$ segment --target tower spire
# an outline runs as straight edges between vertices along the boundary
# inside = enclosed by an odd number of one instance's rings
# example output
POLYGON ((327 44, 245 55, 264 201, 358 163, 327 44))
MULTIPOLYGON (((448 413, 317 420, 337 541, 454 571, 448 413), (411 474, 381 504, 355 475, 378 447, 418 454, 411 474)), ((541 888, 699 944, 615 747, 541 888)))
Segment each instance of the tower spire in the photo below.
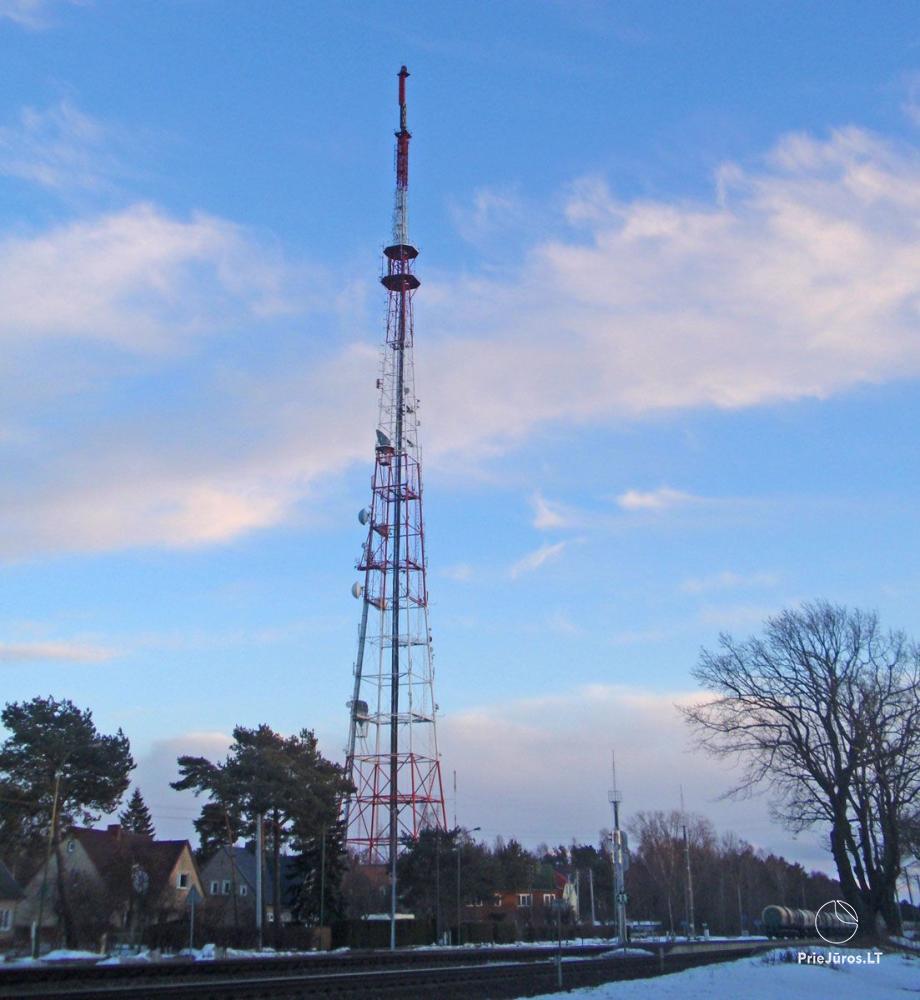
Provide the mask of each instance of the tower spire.
POLYGON ((408 245, 408 188, 409 142, 412 134, 407 130, 406 80, 410 74, 404 64, 398 75, 399 82, 398 93, 400 120, 400 127, 396 134, 396 184, 393 229, 393 242, 397 245, 408 245))
POLYGON ((379 403, 370 504, 358 514, 368 533, 356 568, 364 574, 351 591, 362 603, 346 756, 346 772, 357 790, 342 806, 348 846, 366 864, 387 865, 392 872, 391 927, 395 927, 395 865, 400 837, 416 837, 424 828, 447 828, 437 740, 433 657, 428 615, 427 568, 422 500, 422 481, 413 354, 413 296, 420 283, 412 268, 419 251, 407 241, 408 133, 404 87, 409 73, 404 65, 399 72, 400 129, 396 133, 396 185, 393 243, 384 249, 386 271, 381 280, 388 293, 387 325, 378 381, 379 403))

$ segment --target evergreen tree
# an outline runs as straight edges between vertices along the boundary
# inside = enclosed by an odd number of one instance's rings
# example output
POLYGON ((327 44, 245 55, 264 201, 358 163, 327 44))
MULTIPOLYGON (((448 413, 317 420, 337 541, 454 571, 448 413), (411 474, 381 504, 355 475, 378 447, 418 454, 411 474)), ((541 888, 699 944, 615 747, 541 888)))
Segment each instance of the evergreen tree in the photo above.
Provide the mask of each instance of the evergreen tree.
MULTIPOLYGON (((80 709, 69 700, 37 697, 28 702, 7 703, 0 714, 0 721, 9 735, 0 746, 0 849, 15 856, 18 839, 21 849, 33 850, 40 844, 57 853, 62 835, 78 822, 91 823, 117 807, 130 782, 129 773, 135 767, 128 740, 121 730, 109 736, 96 730, 91 711, 80 709)), ((75 923, 61 867, 58 863, 56 895, 66 945, 71 946, 75 936, 75 923)), ((40 846, 36 858, 44 860, 45 851, 40 846)))
MULTIPOLYGON (((170 785, 177 790, 189 789, 210 796, 197 823, 203 853, 216 851, 221 839, 220 822, 222 817, 233 838, 255 836, 258 816, 262 818, 266 846, 273 856, 274 888, 274 931, 276 943, 280 943, 281 923, 281 849, 284 844, 308 845, 336 823, 339 798, 352 787, 339 766, 325 759, 319 751, 315 734, 306 728, 296 735, 285 737, 263 724, 254 729, 238 726, 233 729, 234 742, 225 761, 214 763, 202 757, 182 756, 177 759, 181 778, 170 785)), ((334 890, 330 883, 326 896, 334 890)))
POLYGON ((152 839, 155 837, 155 830, 151 815, 139 788, 135 787, 134 791, 125 810, 118 816, 122 827, 127 832, 143 835, 152 839))

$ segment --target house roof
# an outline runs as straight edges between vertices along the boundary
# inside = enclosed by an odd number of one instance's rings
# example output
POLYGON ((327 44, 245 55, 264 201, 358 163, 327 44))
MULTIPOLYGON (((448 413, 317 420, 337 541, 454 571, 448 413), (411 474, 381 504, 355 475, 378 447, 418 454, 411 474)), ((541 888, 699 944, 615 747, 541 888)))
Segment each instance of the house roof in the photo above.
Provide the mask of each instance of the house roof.
POLYGON ((24 894, 23 890, 18 884, 10 871, 2 861, 0 861, 0 899, 9 900, 17 900, 23 898, 24 894))
POLYGON ((135 864, 142 868, 149 878, 147 893, 154 897, 164 889, 175 866, 184 849, 190 848, 187 840, 156 841, 143 835, 126 832, 116 825, 103 830, 88 828, 74 828, 70 834, 83 847, 92 863, 103 878, 124 887, 124 879, 130 876, 130 870, 135 864))

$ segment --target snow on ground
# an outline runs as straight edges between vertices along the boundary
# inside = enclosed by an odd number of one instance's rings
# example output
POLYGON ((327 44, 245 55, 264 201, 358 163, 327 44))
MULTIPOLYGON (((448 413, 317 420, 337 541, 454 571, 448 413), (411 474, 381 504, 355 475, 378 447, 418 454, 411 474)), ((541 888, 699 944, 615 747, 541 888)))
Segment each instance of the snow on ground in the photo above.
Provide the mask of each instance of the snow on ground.
POLYGON ((101 957, 100 953, 79 950, 55 949, 42 956, 42 960, 52 962, 57 961, 90 960, 97 960, 101 957))
POLYGON ((908 1000, 909 994, 920 995, 920 958, 906 954, 869 952, 853 949, 830 949, 808 948, 809 952, 818 955, 862 956, 863 964, 830 965, 798 964, 795 960, 796 951, 790 948, 783 954, 792 956, 792 962, 779 961, 779 953, 775 952, 730 963, 717 964, 654 978, 619 982, 542 996, 541 1000, 778 1000, 908 1000), (879 955, 878 964, 867 965, 866 955, 879 955))

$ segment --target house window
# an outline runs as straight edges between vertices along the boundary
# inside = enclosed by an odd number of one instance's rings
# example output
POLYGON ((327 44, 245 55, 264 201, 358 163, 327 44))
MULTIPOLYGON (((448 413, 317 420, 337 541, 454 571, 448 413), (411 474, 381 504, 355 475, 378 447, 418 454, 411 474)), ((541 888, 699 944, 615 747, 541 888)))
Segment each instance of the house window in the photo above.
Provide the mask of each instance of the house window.
POLYGON ((76 845, 75 841, 71 839, 67 843, 66 850, 69 855, 75 852, 76 845))
POLYGON ((210 882, 210 894, 214 895, 218 894, 219 890, 219 882, 215 880, 210 882))
POLYGON ((493 893, 493 907, 502 907, 502 897, 501 893, 493 893))
POLYGON ((543 906, 546 907, 552 906, 555 900, 555 896, 550 893, 543 893, 543 906))
POLYGON ((268 923, 274 923, 274 911, 270 909, 267 913, 267 919, 268 923))
POLYGON ((5 931, 10 929, 12 920, 12 910, 8 909, 0 909, 0 931, 5 931))
POLYGON ((224 880, 222 886, 222 894, 227 895, 231 894, 231 880, 224 880))
POLYGON ((247 887, 244 883, 239 886, 239 896, 247 896, 247 887))
POLYGON ((188 873, 183 872, 178 875, 177 886, 178 889, 187 889, 189 886, 189 877, 188 873))
POLYGON ((518 907, 532 907, 532 893, 520 893, 518 896, 518 907))
POLYGON ((483 899, 480 897, 476 897, 472 904, 475 907, 483 907, 484 903, 483 899))

